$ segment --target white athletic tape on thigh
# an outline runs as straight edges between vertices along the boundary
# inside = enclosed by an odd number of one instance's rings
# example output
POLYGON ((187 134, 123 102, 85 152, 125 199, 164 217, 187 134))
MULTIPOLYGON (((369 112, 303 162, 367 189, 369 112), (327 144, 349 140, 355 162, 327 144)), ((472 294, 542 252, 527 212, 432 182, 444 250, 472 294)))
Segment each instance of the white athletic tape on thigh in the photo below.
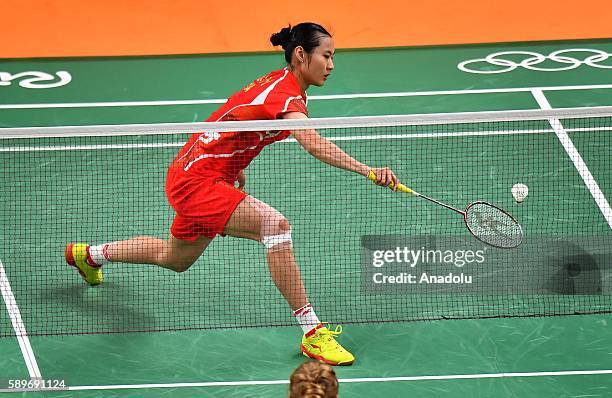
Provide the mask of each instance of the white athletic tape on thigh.
POLYGON ((282 234, 270 236, 265 236, 262 238, 262 242, 267 249, 270 249, 280 244, 285 243, 292 243, 291 229, 287 232, 282 234))

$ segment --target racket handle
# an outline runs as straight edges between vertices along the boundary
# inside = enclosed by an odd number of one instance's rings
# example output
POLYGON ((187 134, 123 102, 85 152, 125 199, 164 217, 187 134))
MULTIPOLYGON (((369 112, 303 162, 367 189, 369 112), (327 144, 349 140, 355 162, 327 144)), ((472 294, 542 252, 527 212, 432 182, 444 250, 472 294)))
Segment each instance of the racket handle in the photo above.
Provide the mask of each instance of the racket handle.
MULTIPOLYGON (((408 187, 400 183, 401 184, 398 184, 397 190, 403 192, 419 196, 419 194, 408 187)), ((375 182, 376 180, 376 175, 371 169, 368 175, 368 179, 375 182)), ((391 189, 395 188, 394 187, 394 183, 392 182, 387 186, 391 189)))

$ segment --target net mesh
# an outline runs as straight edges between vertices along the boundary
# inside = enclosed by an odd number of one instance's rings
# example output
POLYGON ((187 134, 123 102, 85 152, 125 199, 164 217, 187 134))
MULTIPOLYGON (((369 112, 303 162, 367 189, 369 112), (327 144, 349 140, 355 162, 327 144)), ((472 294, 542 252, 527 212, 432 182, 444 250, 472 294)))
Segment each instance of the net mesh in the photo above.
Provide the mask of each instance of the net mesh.
MULTIPOLYGON (((486 249, 487 268, 461 268, 441 260, 412 267, 402 262, 394 275, 385 267, 373 267, 367 253, 390 248, 363 248, 363 237, 400 236, 403 243, 419 237, 418 249, 441 248, 444 239, 459 239, 475 252, 481 249, 454 212, 371 184, 365 177, 322 164, 291 138, 268 146, 246 169, 246 192, 280 211, 292 225, 294 251, 308 295, 321 321, 348 323, 574 314, 612 311, 609 251, 611 232, 610 210, 606 198, 612 190, 609 161, 612 150, 612 111, 608 108, 585 111, 509 113, 305 121, 292 123, 192 125, 1 129, 0 154, 2 189, 0 193, 0 260, 5 273, 2 283, 3 295, 13 294, 29 335, 43 335, 295 325, 291 310, 271 279, 264 246, 253 240, 217 237, 187 272, 177 273, 156 266, 112 263, 103 266, 105 282, 95 287, 88 286, 63 259, 66 242, 105 243, 146 235, 166 240, 175 214, 165 195, 167 168, 193 131, 281 130, 312 126, 354 158, 373 167, 390 166, 402 182, 427 195, 461 208, 479 199, 508 210, 521 223, 525 235, 523 244, 515 250, 486 249), (452 273, 449 283, 397 283, 402 273, 413 273, 418 281, 435 270, 440 278, 452 273), (509 190, 517 181, 528 185, 531 193, 521 205, 515 202, 509 190), (471 288, 452 290, 466 284, 452 282, 460 272, 473 278, 471 288), (566 150, 560 138, 568 136, 576 151, 566 150), (585 165, 593 180, 585 177, 585 165)), ((0 336, 15 335, 10 319, 15 308, 0 312, 0 336)))

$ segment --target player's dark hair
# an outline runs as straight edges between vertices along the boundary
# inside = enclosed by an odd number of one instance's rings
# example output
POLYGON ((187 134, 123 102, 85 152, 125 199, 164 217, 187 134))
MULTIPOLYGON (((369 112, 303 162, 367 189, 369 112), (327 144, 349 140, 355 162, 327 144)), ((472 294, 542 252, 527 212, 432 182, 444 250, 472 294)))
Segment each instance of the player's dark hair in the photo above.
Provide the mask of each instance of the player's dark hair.
POLYGON ((289 25, 288 27, 283 28, 278 32, 271 35, 270 40, 273 46, 281 46, 285 52, 285 59, 289 65, 290 64, 293 51, 296 47, 301 46, 306 53, 310 54, 314 49, 320 45, 320 39, 325 36, 331 37, 331 34, 319 24, 309 22, 305 22, 294 26, 289 25))
POLYGON ((331 366, 318 362, 313 361, 304 363, 294 370, 290 377, 289 398, 338 398, 338 382, 336 374, 331 366))

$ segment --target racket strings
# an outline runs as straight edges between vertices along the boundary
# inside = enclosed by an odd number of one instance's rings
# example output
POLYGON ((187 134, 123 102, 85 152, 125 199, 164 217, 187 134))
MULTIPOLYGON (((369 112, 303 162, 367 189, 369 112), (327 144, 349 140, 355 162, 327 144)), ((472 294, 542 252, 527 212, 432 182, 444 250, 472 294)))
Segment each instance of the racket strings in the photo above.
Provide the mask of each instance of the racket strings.
POLYGON ((479 202, 470 205, 466 211, 465 220, 467 227, 474 236, 485 243, 502 248, 511 248, 516 247, 521 243, 523 234, 520 226, 514 218, 504 211, 487 203, 479 202))

